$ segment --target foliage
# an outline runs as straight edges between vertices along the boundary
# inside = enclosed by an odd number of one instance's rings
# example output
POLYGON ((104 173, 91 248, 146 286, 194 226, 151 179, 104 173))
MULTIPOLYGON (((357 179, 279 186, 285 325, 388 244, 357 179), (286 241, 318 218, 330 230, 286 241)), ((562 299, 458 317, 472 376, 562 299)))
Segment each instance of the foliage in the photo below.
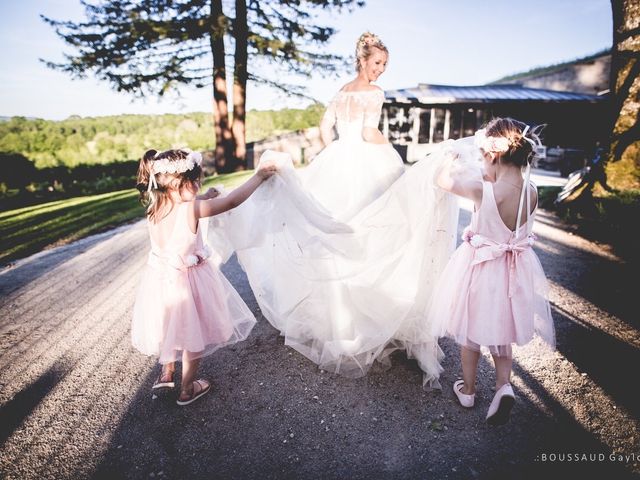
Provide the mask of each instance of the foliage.
MULTIPOLYGON (((39 119, 29 120, 22 117, 15 117, 0 123, 0 152, 15 152, 34 161, 36 168, 61 166, 72 167, 83 164, 103 164, 139 158, 144 151, 150 148, 161 149, 184 146, 200 151, 212 149, 213 122, 210 114, 204 113, 156 115, 124 115, 89 118, 71 117, 62 121, 52 121, 39 119)), ((277 111, 249 111, 248 116, 248 141, 256 141, 271 135, 318 125, 324 108, 321 104, 314 104, 304 109, 284 109, 277 111)))
POLYGON ((606 167, 608 183, 611 187, 620 190, 636 190, 640 189, 640 142, 636 142, 627 148, 621 160, 614 162, 609 162, 606 167))
POLYGON ((284 72, 309 77, 313 73, 327 74, 346 64, 343 58, 328 52, 325 47, 335 32, 334 28, 319 23, 317 12, 328 9, 338 11, 363 6, 364 0, 236 0, 230 3, 219 0, 106 0, 101 2, 83 2, 86 20, 75 22, 42 17, 74 51, 66 54, 63 63, 46 62, 49 67, 66 72, 74 77, 83 78, 89 73, 108 83, 116 90, 143 96, 149 94, 162 95, 183 85, 192 85, 199 88, 212 86, 214 104, 215 166, 219 172, 241 169, 246 165, 246 94, 248 81, 260 82, 290 94, 304 94, 304 86, 286 84, 280 74, 284 72), (227 76, 233 79, 233 109, 229 108, 227 76), (233 45, 234 53, 230 56, 229 45, 233 45))
MULTIPOLYGON (((128 189, 99 195, 80 197, 50 202, 8 211, 0 212, 0 264, 4 264, 13 260, 27 256, 49 246, 67 243, 89 235, 108 230, 118 225, 144 217, 144 209, 139 203, 137 189, 128 189)), ((236 186, 254 172, 248 171, 234 174, 210 177, 204 184, 203 190, 212 185, 221 183, 228 188, 236 186)))

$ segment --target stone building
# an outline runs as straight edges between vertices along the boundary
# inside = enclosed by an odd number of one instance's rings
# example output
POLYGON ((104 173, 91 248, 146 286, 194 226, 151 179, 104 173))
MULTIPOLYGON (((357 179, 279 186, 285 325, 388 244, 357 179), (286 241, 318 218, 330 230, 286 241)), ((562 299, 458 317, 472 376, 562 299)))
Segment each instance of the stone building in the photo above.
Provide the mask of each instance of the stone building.
POLYGON ((599 95, 608 92, 610 83, 611 55, 608 50, 573 61, 534 69, 499 79, 491 83, 498 84, 518 84, 526 87, 559 91, 566 91, 599 95))

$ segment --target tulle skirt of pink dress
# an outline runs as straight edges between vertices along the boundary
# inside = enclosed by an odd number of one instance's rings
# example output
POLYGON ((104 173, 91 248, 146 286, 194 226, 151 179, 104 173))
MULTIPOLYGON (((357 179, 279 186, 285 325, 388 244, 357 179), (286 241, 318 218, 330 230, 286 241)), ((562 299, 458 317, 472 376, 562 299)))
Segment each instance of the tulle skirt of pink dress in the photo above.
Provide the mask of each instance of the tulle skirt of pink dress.
POLYGON ((442 337, 450 337, 463 346, 478 351, 483 347, 495 356, 510 356, 512 343, 520 346, 528 343, 537 335, 550 347, 555 347, 555 334, 548 299, 548 282, 537 256, 530 248, 519 254, 515 264, 509 261, 510 252, 493 260, 473 265, 475 248, 465 242, 461 244, 451 257, 436 287, 428 314, 433 334, 442 337))
POLYGON ((207 260, 200 264, 189 268, 179 270, 168 266, 147 264, 143 273, 134 308, 131 334, 133 346, 144 354, 158 356, 161 364, 177 361, 181 360, 183 350, 190 360, 208 355, 220 348, 246 339, 256 322, 255 317, 236 291, 220 271, 207 260))

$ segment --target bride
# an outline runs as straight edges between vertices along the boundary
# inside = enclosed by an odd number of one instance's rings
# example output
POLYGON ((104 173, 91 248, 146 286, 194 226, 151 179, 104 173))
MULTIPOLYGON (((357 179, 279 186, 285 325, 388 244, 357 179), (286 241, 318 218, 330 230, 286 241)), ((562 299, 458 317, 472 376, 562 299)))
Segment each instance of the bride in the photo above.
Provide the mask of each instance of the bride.
POLYGON ((359 37, 356 46, 356 78, 344 86, 330 102, 320 124, 321 138, 327 147, 317 155, 309 167, 300 172, 304 187, 339 220, 348 220, 385 191, 404 171, 402 159, 378 129, 379 121, 385 93, 373 84, 386 69, 389 54, 387 48, 376 35, 366 32, 359 37), (333 129, 335 125, 339 137, 333 142, 333 129))
POLYGON ((224 262, 235 251, 264 316, 284 337, 285 344, 297 350, 325 370, 352 377, 363 376, 376 361, 389 366, 389 354, 400 348, 417 361, 424 373, 424 386, 437 387, 442 353, 424 320, 434 285, 455 246, 458 210, 455 197, 435 187, 436 174, 442 166, 477 162, 477 150, 469 149, 465 142, 446 142, 438 151, 404 171, 401 159, 377 129, 383 98, 383 91, 369 84, 384 71, 388 55, 382 41, 367 32, 357 41, 358 77, 342 89, 331 102, 322 121, 322 133, 328 144, 307 169, 295 170, 288 154, 266 151, 261 160, 275 160, 280 165, 278 174, 238 208, 216 218, 208 240, 224 262), (330 131, 335 123, 340 138, 330 142, 330 131))

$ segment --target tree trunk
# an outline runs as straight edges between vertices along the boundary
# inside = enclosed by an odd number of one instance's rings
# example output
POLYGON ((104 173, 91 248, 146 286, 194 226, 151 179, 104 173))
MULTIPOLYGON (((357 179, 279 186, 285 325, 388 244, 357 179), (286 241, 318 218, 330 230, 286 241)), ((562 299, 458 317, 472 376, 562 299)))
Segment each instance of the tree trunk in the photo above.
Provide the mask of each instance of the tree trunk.
POLYGON ((234 154, 235 147, 233 135, 230 128, 227 93, 224 36, 227 27, 226 18, 222 9, 222 0, 211 0, 211 9, 210 41, 213 58, 213 92, 214 100, 213 104, 214 126, 216 139, 215 158, 216 171, 220 173, 233 171, 235 167, 234 154))
MULTIPOLYGON (((631 144, 640 140, 640 119, 638 113, 640 109, 640 3, 636 0, 612 0, 613 26, 613 41, 611 71, 611 89, 613 122, 610 155, 610 160, 615 161, 621 159, 625 151, 631 144)), ((636 158, 636 165, 640 162, 636 158)))
POLYGON ((235 141, 235 147, 234 156, 237 163, 237 169, 242 169, 246 168, 246 88, 248 75, 247 64, 248 56, 247 52, 248 40, 247 9, 246 0, 235 0, 235 7, 236 14, 234 26, 235 48, 233 94, 233 102, 234 104, 232 130, 235 141))

